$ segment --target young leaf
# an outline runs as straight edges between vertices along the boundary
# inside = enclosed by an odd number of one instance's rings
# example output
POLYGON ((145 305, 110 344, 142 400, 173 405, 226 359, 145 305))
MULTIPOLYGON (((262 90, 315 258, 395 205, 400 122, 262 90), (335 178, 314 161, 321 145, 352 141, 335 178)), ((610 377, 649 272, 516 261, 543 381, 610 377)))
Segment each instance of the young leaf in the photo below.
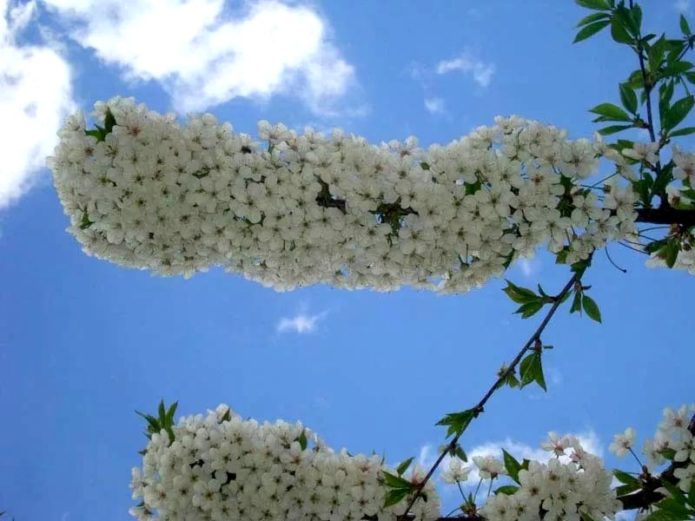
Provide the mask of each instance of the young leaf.
POLYGON ((414 459, 413 457, 410 457, 399 464, 396 470, 398 475, 398 476, 402 476, 408 468, 414 459))
POLYGON ((512 485, 506 485, 498 487, 495 491, 495 494, 500 494, 511 495, 515 493, 515 492, 519 490, 519 487, 512 485))
POLYGON ((620 17, 616 15, 612 17, 611 22, 611 35, 614 40, 619 43, 628 44, 633 44, 633 39, 626 28, 624 17, 620 17))
POLYGON ((511 281, 507 280, 506 281, 508 285, 503 290, 509 297, 512 300, 517 303, 522 304, 536 301, 540 298, 533 291, 527 288, 521 287, 514 284, 511 281))
POLYGON ((635 114, 637 110, 638 106, 638 102, 636 94, 634 90, 630 87, 628 83, 621 83, 619 86, 621 101, 623 105, 631 114, 635 114))
POLYGON ((600 311, 598 306, 592 298, 585 294, 583 294, 582 299, 582 306, 587 315, 592 319, 600 323, 602 321, 600 311))
POLYGON ((530 317, 536 314, 544 306, 544 302, 540 299, 533 302, 529 302, 522 305, 514 312, 522 315, 520 316, 525 319, 530 317))
POLYGON ((695 127, 685 127, 670 133, 669 135, 671 138, 675 137, 679 137, 689 135, 695 133, 695 127))
POLYGON ((600 21, 586 25, 578 32, 572 43, 577 43, 587 39, 600 31, 611 23, 607 20, 602 20, 604 21, 600 21))
POLYGON ((385 498, 384 507, 388 507, 397 504, 402 500, 408 495, 410 491, 405 489, 392 489, 387 492, 385 498))
POLYGON ((447 437, 451 436, 453 434, 458 436, 462 434, 474 418, 475 418, 479 415, 479 411, 475 409, 470 409, 460 412, 447 414, 445 417, 438 421, 436 425, 448 426, 447 437))
POLYGON ((302 429, 302 431, 299 436, 297 440, 299 444, 301 449, 304 450, 307 448, 308 444, 308 440, 306 434, 305 429, 302 429))
POLYGON ((669 108, 663 118, 663 123, 664 131, 668 132, 674 128, 685 119, 695 103, 695 97, 690 95, 677 101, 669 108))
POLYGON ((576 27, 582 27, 590 24, 597 21, 601 20, 605 20, 610 18, 610 14, 604 12, 602 13, 594 13, 589 15, 585 17, 577 23, 576 27))
POLYGON ((583 7, 594 10, 610 10, 610 6, 606 0, 576 0, 577 4, 583 7))
POLYGON ((507 473, 515 482, 519 483, 518 474, 521 469, 521 465, 513 456, 503 449, 503 458, 505 466, 507 473))
POLYGON ((633 125, 611 125, 613 126, 604 127, 598 131, 601 135, 605 136, 614 134, 621 131, 633 128, 633 125))
POLYGON ((689 25, 684 15, 682 14, 681 13, 679 22, 680 28, 684 36, 690 36, 692 33, 689 25))
POLYGON ((535 381, 542 389, 547 391, 546 384, 543 373, 541 357, 541 353, 534 351, 525 358, 522 361, 520 365, 521 385, 523 387, 535 381))
POLYGON ((611 103, 602 103, 589 110, 593 113, 603 117, 602 121, 622 121, 631 122, 632 120, 630 116, 621 108, 611 103))

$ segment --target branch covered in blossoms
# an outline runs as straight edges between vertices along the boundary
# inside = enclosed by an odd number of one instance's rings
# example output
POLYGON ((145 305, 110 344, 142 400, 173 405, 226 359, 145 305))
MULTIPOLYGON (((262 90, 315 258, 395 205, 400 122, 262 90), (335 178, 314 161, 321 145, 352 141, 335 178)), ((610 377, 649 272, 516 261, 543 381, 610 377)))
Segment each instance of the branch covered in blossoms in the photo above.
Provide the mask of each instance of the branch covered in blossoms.
MULTIPOLYGON (((544 461, 518 460, 504 450, 500 460, 492 456, 474 458, 470 466, 457 456, 450 456, 440 480, 458 486, 463 500, 459 515, 438 517, 439 497, 431 483, 426 485, 426 501, 422 501, 406 516, 398 516, 389 495, 400 487, 407 498, 422 482, 422 472, 416 467, 406 476, 411 459, 390 470, 379 456, 350 455, 346 450, 335 452, 304 425, 283 422, 265 423, 242 419, 223 404, 206 415, 189 416, 155 433, 151 428, 154 418, 147 415, 149 443, 143 452, 143 468, 133 468, 131 486, 134 499, 142 500, 130 513, 139 520, 233 521, 237 519, 276 521, 309 519, 359 521, 391 519, 516 521, 613 519, 618 511, 641 508, 643 516, 666 512, 674 518, 673 510, 695 514, 695 429, 688 429, 688 418, 695 408, 683 406, 677 411, 666 409, 655 439, 646 441, 644 450, 652 469, 667 461, 673 462, 662 474, 653 474, 646 465, 637 477, 624 471, 607 472, 599 458, 587 452, 576 437, 553 434, 540 446, 551 454, 544 461), (472 489, 471 476, 477 475, 476 492, 463 493, 463 486, 472 489), (482 482, 487 482, 488 496, 480 493, 482 482), (621 483, 612 489, 613 476, 621 483)), ((618 435, 612 447, 619 455, 631 448, 635 436, 618 435)), ((170 409, 159 416, 167 419, 170 409)))
POLYGON ((415 138, 374 147, 361 138, 334 132, 329 138, 309 130, 300 136, 281 125, 259 124, 263 146, 208 115, 193 117, 181 127, 172 116, 161 116, 130 100, 117 98, 96 105, 97 129, 87 130, 82 115, 71 116, 60 134, 60 142, 50 163, 60 198, 71 221, 70 230, 88 253, 121 264, 165 274, 190 274, 217 265, 280 290, 322 282, 349 288, 369 287, 386 290, 408 285, 448 292, 464 292, 503 272, 515 259, 532 254, 542 243, 570 264, 583 259, 608 241, 634 236, 636 194, 631 188, 612 181, 598 195, 580 183, 597 170, 599 158, 606 155, 619 162, 625 176, 631 170, 622 156, 599 142, 567 139, 564 130, 515 117, 498 119, 493 127, 484 127, 448 145, 419 149, 415 138))

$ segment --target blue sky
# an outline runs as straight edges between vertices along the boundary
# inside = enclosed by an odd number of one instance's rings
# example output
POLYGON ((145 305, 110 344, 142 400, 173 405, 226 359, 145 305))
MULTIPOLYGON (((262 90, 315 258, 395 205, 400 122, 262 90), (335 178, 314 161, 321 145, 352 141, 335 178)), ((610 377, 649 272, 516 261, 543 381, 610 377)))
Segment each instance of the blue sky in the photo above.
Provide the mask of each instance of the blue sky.
MULTIPOLYGON (((225 401, 242 415, 265 420, 302 420, 335 447, 357 452, 385 452, 390 462, 422 454, 426 461, 443 439, 444 431, 433 424, 445 413, 470 407, 490 385, 499 366, 518 350, 537 322, 517 319, 498 279, 467 295, 445 296, 405 289, 394 293, 350 292, 320 286, 281 294, 218 270, 185 279, 155 277, 87 257, 64 230, 68 224, 43 163, 55 144, 55 132, 65 112, 116 95, 133 96, 159 111, 209 110, 241 131, 254 134, 258 119, 326 129, 337 126, 377 142, 417 135, 422 145, 451 141, 499 115, 516 114, 565 127, 572 137, 589 137, 594 129, 586 109, 617 98, 617 84, 634 66, 629 56, 603 36, 573 47, 573 26, 584 13, 569 0, 412 2, 230 2, 199 0, 153 2, 68 0, 10 3, 0 0, 3 22, 0 26, 0 140, 7 165, 0 173, 0 487, 0 507, 23 521, 128 520, 130 468, 138 464, 143 424, 133 410, 152 411, 159 400, 179 400, 181 413, 193 415, 225 401), (182 35, 199 17, 201 28, 188 42, 182 35), (192 8, 168 20, 177 4, 192 8)), ((605 318, 602 326, 561 311, 543 339, 557 347, 545 356, 549 393, 532 388, 499 392, 462 440, 467 450, 507 440, 519 451, 535 449, 549 431, 583 433, 604 456, 613 434, 632 424, 642 437, 652 434, 664 407, 693 402, 692 298, 695 280, 684 272, 648 269, 638 255, 613 245, 612 257, 629 272, 621 274, 600 255, 586 278, 605 318)), ((542 254, 507 273, 516 283, 558 291, 569 275, 542 254)), ((657 30, 676 30, 678 11, 693 15, 689 1, 645 0, 646 24, 657 30)))

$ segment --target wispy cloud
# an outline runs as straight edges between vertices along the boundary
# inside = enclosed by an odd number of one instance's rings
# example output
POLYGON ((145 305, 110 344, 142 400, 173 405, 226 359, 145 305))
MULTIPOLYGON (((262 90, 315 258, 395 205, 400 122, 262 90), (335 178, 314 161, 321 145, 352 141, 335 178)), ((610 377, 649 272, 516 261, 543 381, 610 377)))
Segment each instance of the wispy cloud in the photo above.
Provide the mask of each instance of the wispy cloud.
POLYGON ((536 257, 531 258, 520 258, 516 264, 524 277, 529 278, 533 277, 537 275, 541 268, 542 262, 536 257))
POLYGON ((320 321, 326 316, 327 312, 323 312, 315 315, 311 315, 304 313, 299 313, 292 317, 285 317, 281 318, 276 327, 277 332, 280 333, 292 332, 300 334, 306 334, 314 332, 317 328, 320 321))
POLYGON ((430 98, 425 98, 424 105, 427 111, 432 114, 443 114, 445 111, 445 103, 443 99, 438 97, 434 97, 430 98))
POLYGON ((121 67, 127 79, 156 80, 170 93, 175 107, 182 111, 202 110, 238 97, 264 99, 277 94, 296 95, 316 114, 335 115, 339 112, 338 101, 354 89, 356 81, 354 67, 344 59, 332 41, 328 22, 309 6, 270 0, 244 3, 232 13, 223 0, 133 0, 125 3, 120 0, 43 0, 65 23, 72 38, 79 44, 92 49, 104 62, 121 67))
POLYGON ((0 176, 0 208, 8 207, 36 183, 38 174, 45 165, 45 157, 51 153, 57 140, 56 133, 65 115, 73 108, 70 67, 57 51, 46 45, 19 45, 16 40, 33 18, 37 4, 33 1, 20 4, 0 0, 0 142, 4 143, 2 154, 3 167, 0 176))
POLYGON ((691 0, 677 0, 674 4, 675 9, 679 12, 685 14, 690 12, 691 4, 691 0))
POLYGON ((495 71, 495 65, 492 63, 485 62, 477 58, 469 51, 465 51, 453 59, 440 61, 436 67, 436 73, 441 75, 455 72, 459 72, 470 75, 477 84, 484 88, 489 86, 495 71))

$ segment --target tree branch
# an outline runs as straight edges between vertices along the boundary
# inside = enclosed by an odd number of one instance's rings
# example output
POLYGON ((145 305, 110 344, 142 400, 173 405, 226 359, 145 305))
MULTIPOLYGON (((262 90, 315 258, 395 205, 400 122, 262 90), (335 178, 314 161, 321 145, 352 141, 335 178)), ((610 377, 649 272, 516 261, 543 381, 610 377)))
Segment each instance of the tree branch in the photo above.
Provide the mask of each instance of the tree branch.
MULTIPOLYGON (((563 301, 565 296, 569 294, 581 278, 583 270, 574 274, 555 298, 553 303, 541 323, 514 358, 507 369, 500 374, 494 383, 472 409, 479 412, 483 412, 486 403, 500 386, 513 373, 525 354, 536 346, 540 341, 542 333, 563 301)), ((441 453, 424 478, 417 486, 414 494, 404 512, 398 519, 404 521, 411 519, 409 512, 415 503, 420 497, 423 489, 447 454, 455 449, 463 432, 455 436, 441 453)), ((470 517, 440 518, 440 520, 452 519, 480 520, 479 516, 475 515, 470 517)))
POLYGON ((638 209, 636 222, 659 224, 680 225, 689 228, 695 225, 695 210, 680 210, 670 207, 664 208, 646 208, 638 209))

